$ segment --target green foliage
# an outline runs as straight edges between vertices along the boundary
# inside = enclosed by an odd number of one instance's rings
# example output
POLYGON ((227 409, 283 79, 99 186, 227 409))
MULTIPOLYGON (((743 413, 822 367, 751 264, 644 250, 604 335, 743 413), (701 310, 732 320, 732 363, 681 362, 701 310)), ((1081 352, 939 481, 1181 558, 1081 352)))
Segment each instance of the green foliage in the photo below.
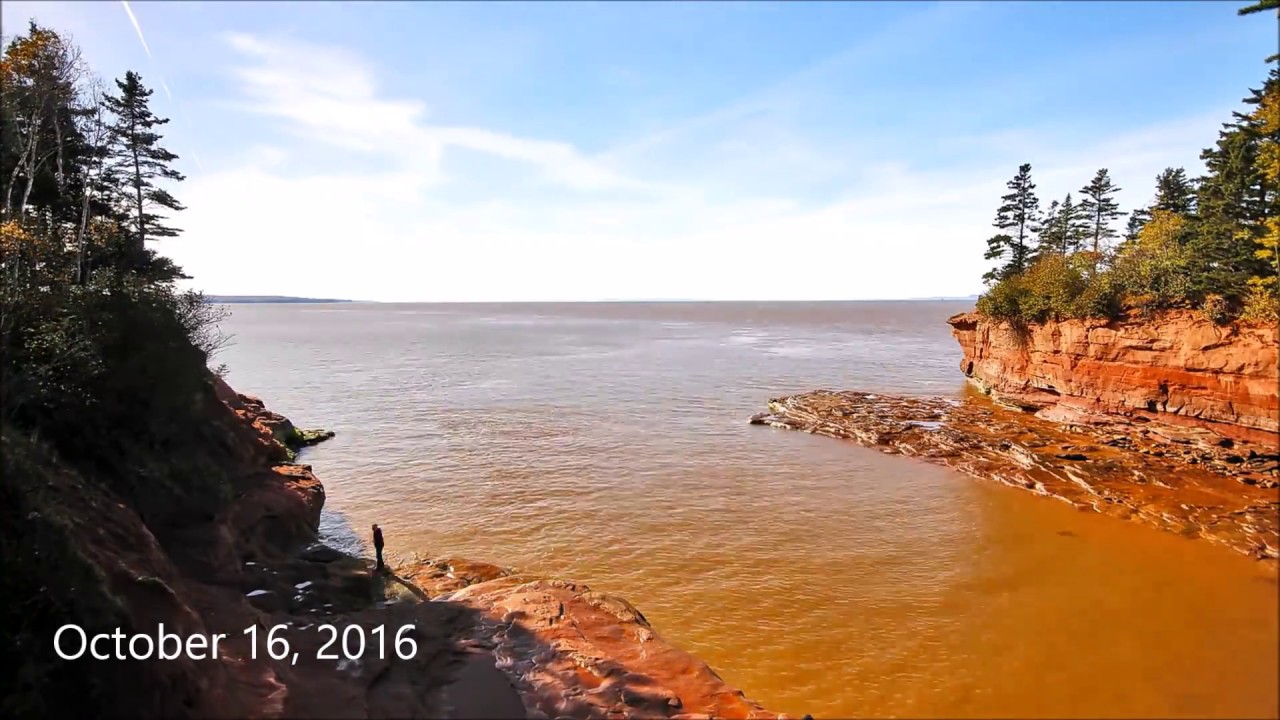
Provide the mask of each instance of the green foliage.
POLYGON ((1141 232, 1136 242, 1125 245, 1118 254, 1111 272, 1121 293, 1121 300, 1124 305, 1146 312, 1191 305, 1192 300, 1191 255, 1184 240, 1189 226, 1185 218, 1166 211, 1156 210, 1141 232))
POLYGON ((1068 256, 1052 253, 1041 256, 1025 273, 1010 276, 998 283, 978 300, 978 310, 986 315, 1023 324, 1031 324, 1079 315, 1078 301, 1088 288, 1081 255, 1068 256))
POLYGON ((1022 303, 1027 293, 1024 278, 1020 275, 1012 275, 1001 280, 994 285, 977 299, 976 308, 978 312, 989 317, 1006 320, 1017 320, 1022 318, 1022 303))
POLYGON ((1123 291, 1113 273, 1107 270, 1091 275, 1086 286, 1073 305, 1073 316, 1085 318, 1112 318, 1119 315, 1123 308, 1123 291))
MULTIPOLYGON (((1036 226, 1033 189, 1027 164, 1021 167, 998 211, 996 225, 1011 232, 989 239, 986 259, 1002 261, 983 277, 991 286, 978 303, 979 312, 1029 324, 1053 317, 1115 317, 1129 310, 1148 314, 1171 308, 1199 308, 1216 322, 1227 322, 1236 317, 1263 322, 1280 320, 1280 129, 1280 68, 1272 68, 1263 86, 1244 99, 1249 111, 1233 113, 1232 121, 1224 125, 1214 146, 1202 152, 1207 173, 1193 182, 1182 168, 1168 167, 1157 176, 1154 203, 1131 212, 1123 240, 1113 253, 1108 241, 1117 235, 1111 224, 1123 215, 1113 197, 1117 190, 1104 168, 1081 190, 1082 202, 1073 206, 1070 194, 1063 202, 1051 204, 1039 228, 1038 248, 1031 253, 1024 237, 1012 231, 1036 226)), ((1251 7, 1249 12, 1276 8, 1274 0, 1266 0, 1251 7)))
MULTIPOLYGON (((1014 241, 1012 237, 1006 234, 997 234, 987 240, 987 250, 983 257, 988 260, 999 260, 1009 253, 1014 241)), ((985 282, 994 282, 1021 271, 1013 261, 1009 261, 993 268, 982 276, 985 282)))
POLYGON ((1150 208, 1138 208, 1131 212, 1126 223, 1126 228, 1124 236, 1124 242, 1130 242, 1136 239, 1143 226, 1150 220, 1150 208))
POLYGON ((1038 253, 1054 253, 1065 255, 1080 251, 1089 235, 1089 226, 1086 218, 1082 213, 1083 207, 1075 203, 1070 192, 1062 202, 1053 201, 1040 226, 1038 253))
POLYGON ((1152 209, 1162 210, 1183 215, 1190 215, 1194 213, 1195 207, 1195 189, 1193 184, 1187 177, 1184 169, 1170 167, 1162 171, 1156 178, 1156 196, 1152 209))

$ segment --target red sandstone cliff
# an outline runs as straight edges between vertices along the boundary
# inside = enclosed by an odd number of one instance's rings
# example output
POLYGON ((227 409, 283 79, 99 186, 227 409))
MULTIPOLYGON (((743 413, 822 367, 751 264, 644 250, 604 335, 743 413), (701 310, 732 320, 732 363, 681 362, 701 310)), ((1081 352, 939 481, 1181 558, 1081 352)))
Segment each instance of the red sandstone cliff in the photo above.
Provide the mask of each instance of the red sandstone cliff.
POLYGON ((1094 414, 1206 427, 1224 436, 1274 442, 1280 427, 1278 329, 1236 324, 1219 326, 1191 311, 1173 311, 1150 320, 1068 320, 1034 325, 1023 331, 974 313, 961 313, 947 320, 964 353, 960 368, 975 383, 998 400, 1037 411, 1040 416, 1052 419, 1082 419, 1094 414))

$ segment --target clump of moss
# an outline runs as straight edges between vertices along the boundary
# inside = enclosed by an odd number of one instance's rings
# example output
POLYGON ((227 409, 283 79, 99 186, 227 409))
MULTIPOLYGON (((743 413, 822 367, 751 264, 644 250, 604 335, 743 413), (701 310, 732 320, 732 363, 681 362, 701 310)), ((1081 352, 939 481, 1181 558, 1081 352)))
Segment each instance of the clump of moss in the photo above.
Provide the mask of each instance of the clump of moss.
POLYGON ((318 444, 335 436, 333 431, 319 429, 305 430, 290 426, 288 430, 280 440, 285 447, 290 461, 295 460, 299 451, 306 447, 318 444))

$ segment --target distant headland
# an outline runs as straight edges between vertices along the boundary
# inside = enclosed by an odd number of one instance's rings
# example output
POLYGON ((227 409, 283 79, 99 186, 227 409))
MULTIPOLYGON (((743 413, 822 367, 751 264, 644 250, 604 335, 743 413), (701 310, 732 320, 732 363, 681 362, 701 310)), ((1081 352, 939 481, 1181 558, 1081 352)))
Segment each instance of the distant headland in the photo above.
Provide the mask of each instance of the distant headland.
POLYGON ((209 295, 205 298, 208 303, 221 304, 249 304, 272 303, 349 303, 354 301, 345 299, 309 298, 285 296, 250 296, 228 295, 209 295))

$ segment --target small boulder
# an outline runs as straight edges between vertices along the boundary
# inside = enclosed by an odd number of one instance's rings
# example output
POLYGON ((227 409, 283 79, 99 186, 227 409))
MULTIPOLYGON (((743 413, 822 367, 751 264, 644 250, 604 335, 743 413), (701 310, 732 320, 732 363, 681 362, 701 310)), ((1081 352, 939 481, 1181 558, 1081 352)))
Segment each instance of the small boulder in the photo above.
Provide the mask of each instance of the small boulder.
POLYGON ((343 553, 329 546, 320 544, 309 547, 301 553, 300 557, 304 560, 319 563, 328 563, 336 561, 344 557, 343 553))

